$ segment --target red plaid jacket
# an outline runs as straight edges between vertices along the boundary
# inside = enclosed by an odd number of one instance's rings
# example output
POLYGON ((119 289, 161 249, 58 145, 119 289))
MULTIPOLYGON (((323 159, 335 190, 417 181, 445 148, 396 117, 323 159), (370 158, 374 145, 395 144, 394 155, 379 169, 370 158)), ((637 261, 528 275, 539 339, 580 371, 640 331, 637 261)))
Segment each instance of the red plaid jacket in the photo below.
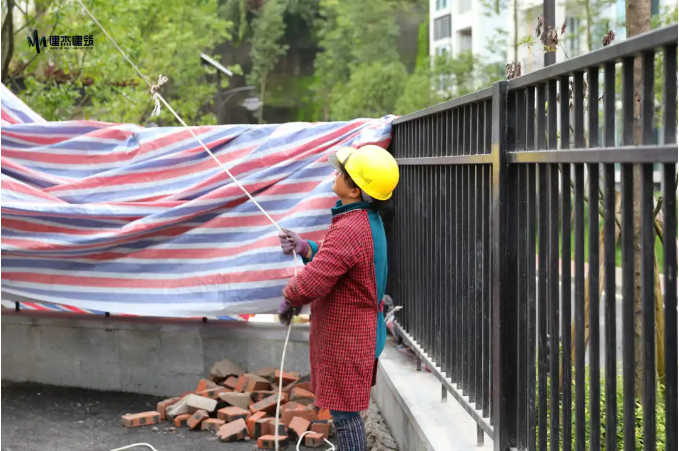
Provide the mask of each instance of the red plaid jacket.
POLYGON ((327 409, 354 412, 368 409, 375 361, 376 325, 378 308, 372 236, 367 211, 361 208, 336 215, 318 252, 299 274, 290 280, 284 291, 285 298, 295 306, 311 303, 310 344, 311 387, 316 396, 316 406, 327 409))

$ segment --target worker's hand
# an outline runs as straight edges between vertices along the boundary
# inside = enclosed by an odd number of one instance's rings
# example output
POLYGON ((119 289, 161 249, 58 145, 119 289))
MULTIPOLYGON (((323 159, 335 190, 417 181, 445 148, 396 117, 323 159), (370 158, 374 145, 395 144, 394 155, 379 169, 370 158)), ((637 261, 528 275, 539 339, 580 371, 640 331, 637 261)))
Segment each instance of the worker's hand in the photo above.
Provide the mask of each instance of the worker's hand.
POLYGON ((297 307, 293 307, 285 298, 278 309, 279 321, 281 325, 288 326, 291 322, 294 316, 298 316, 301 311, 301 309, 297 307))
POLYGON ((283 228, 283 231, 279 233, 279 237, 283 254, 290 255, 295 251, 299 256, 305 257, 309 254, 310 248, 309 243, 294 232, 283 228))

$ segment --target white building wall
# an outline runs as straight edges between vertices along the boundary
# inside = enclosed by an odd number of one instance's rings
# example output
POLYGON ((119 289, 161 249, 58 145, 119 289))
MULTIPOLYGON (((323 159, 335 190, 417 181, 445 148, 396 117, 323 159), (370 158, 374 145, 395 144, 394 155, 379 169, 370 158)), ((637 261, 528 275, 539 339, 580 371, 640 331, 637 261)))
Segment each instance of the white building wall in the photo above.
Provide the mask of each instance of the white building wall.
POLYGON ((505 29, 505 21, 501 16, 495 15, 490 17, 486 15, 487 11, 480 0, 430 0, 430 55, 434 56, 445 50, 451 55, 456 56, 467 50, 487 61, 491 58, 495 58, 490 42, 498 28, 505 29), (449 15, 451 24, 449 36, 437 39, 435 35, 437 19, 441 19, 449 15), (468 38, 471 34, 471 46, 468 45, 468 38))

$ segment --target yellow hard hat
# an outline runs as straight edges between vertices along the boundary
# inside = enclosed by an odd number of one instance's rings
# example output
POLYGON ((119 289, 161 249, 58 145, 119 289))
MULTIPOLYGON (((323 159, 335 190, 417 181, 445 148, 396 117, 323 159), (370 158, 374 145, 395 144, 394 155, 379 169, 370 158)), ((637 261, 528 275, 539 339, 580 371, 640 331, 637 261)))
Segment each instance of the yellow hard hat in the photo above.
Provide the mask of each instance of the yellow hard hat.
POLYGON ((393 156, 383 148, 373 145, 367 145, 357 149, 347 147, 339 149, 336 153, 329 156, 329 163, 338 170, 345 170, 360 189, 373 198, 382 201, 390 199, 399 181, 399 172, 397 163, 393 156))

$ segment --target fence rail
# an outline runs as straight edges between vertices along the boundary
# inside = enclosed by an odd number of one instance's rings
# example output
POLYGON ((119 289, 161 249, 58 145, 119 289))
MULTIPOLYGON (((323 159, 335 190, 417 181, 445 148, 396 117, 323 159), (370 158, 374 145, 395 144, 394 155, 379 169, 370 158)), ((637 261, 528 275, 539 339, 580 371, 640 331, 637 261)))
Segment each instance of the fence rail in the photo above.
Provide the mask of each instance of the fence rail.
POLYGON ((477 422, 480 441, 484 432, 494 439, 494 449, 635 449, 636 401, 642 402, 643 449, 677 449, 677 89, 677 25, 661 29, 483 90, 394 120, 391 150, 401 167, 401 183, 394 197, 396 216, 388 227, 390 258, 389 292, 403 309, 397 315, 397 328, 401 336, 442 382, 444 398, 450 392, 477 422), (621 248, 622 309, 616 308, 616 248, 621 248), (662 205, 654 201, 653 164, 662 164, 662 205), (635 272, 640 273, 640 307, 635 306, 635 272), (635 223, 641 248, 635 260, 635 223), (656 424, 664 419, 665 434, 657 435, 656 424), (635 359, 641 355, 642 373, 635 373, 635 359), (618 167, 622 174, 619 191, 614 181, 618 167), (664 401, 664 418, 656 410, 658 401, 664 401), (618 438, 618 422, 624 423, 623 436, 618 438), (655 80, 656 65, 660 70, 660 84, 655 80), (664 329, 664 343, 655 338, 664 329), (623 406, 615 404, 620 391, 623 406))

